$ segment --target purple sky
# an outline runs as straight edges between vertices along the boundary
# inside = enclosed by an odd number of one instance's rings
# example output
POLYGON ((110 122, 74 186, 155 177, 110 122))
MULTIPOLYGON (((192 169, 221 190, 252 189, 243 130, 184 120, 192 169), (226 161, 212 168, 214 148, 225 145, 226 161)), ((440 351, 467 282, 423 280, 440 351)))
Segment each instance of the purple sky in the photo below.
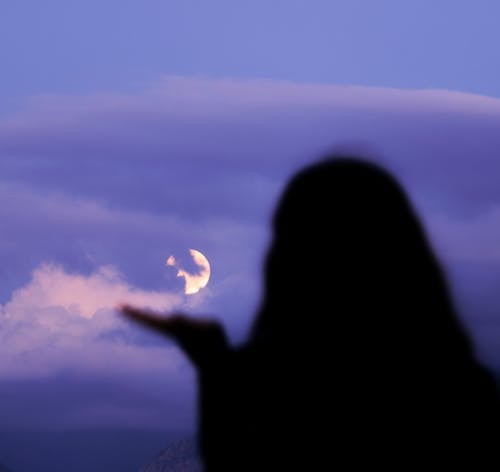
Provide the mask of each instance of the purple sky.
POLYGON ((335 149, 359 150, 388 166, 403 182, 426 224, 435 247, 447 271, 459 311, 476 342, 480 358, 500 374, 500 329, 498 280, 500 273, 500 159, 500 91, 498 87, 500 31, 492 25, 497 2, 477 1, 470 8, 448 1, 423 1, 410 8, 385 0, 375 10, 361 2, 256 2, 238 11, 231 2, 184 2, 130 2, 82 3, 70 9, 64 1, 10 3, 0 21, 0 58, 3 64, 0 96, 0 217, 3 222, 0 238, 1 272, 0 304, 0 423, 4 429, 55 429, 110 426, 188 428, 194 425, 194 378, 191 368, 174 346, 119 319, 112 309, 122 299, 164 310, 179 308, 198 314, 213 314, 224 322, 234 342, 243 339, 259 299, 262 263, 269 238, 269 218, 286 179, 301 165, 335 149), (209 286, 193 296, 182 295, 182 283, 164 260, 171 254, 183 256, 190 247, 204 252, 213 266, 209 286))

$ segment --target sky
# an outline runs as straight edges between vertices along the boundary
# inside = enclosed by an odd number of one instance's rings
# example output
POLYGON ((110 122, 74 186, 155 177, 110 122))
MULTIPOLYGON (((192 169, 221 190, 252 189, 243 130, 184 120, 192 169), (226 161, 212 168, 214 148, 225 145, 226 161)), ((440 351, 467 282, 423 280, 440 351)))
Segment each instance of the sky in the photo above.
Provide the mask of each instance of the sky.
POLYGON ((281 190, 296 169, 334 150, 356 150, 388 167, 403 183, 420 215, 447 274, 459 314, 473 337, 480 359, 500 376, 500 326, 498 281, 500 273, 500 159, 500 31, 497 27, 500 5, 496 0, 342 1, 210 1, 21 0, 0 3, 0 249, 0 430, 75 430, 89 428, 140 428, 194 429, 196 414, 195 372, 173 344, 123 321, 114 309, 123 300, 163 311, 178 310, 221 319, 235 344, 244 339, 259 302, 263 259, 270 239, 269 222, 281 190), (203 252, 211 263, 210 283, 196 294, 186 295, 175 268, 164 264, 170 254, 189 265, 190 248, 203 252))

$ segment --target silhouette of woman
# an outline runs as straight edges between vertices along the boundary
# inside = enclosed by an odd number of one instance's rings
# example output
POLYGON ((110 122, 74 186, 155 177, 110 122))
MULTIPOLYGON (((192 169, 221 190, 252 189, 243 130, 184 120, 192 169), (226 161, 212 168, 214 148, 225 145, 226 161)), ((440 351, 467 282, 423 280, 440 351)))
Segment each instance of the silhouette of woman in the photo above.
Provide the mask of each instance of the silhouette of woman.
POLYGON ((474 456, 496 461, 500 420, 497 389, 492 375, 476 360, 471 342, 455 313, 442 272, 409 201, 399 184, 385 169, 361 159, 333 156, 300 170, 288 183, 274 216, 272 243, 266 259, 263 301, 247 343, 238 347, 229 346, 222 328, 216 321, 194 319, 177 314, 166 317, 128 306, 121 307, 125 316, 167 334, 178 342, 196 366, 199 376, 200 444, 206 471, 325 470, 346 462, 348 471, 359 466, 386 466, 402 470, 420 463, 462 464, 474 456))

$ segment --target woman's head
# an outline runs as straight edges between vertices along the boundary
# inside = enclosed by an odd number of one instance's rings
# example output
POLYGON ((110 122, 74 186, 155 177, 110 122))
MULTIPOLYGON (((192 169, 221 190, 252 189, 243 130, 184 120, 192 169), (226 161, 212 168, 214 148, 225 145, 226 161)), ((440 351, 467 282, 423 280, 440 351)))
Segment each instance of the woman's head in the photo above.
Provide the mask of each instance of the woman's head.
POLYGON ((314 284, 323 290, 328 288, 333 280, 340 279, 352 283, 379 273, 389 277, 388 269, 407 270, 401 263, 408 262, 417 251, 422 256, 430 257, 430 251, 419 223, 402 188, 388 172, 372 163, 358 159, 344 157, 325 159, 302 170, 294 176, 284 191, 274 216, 273 223, 274 238, 267 263, 267 283, 279 286, 285 281, 288 286, 314 284))
POLYGON ((454 325, 455 321, 443 276, 418 219, 403 189, 392 175, 381 167, 362 159, 334 156, 302 169, 291 179, 281 198, 273 219, 273 239, 266 262, 265 273, 264 302, 254 330, 254 336, 291 332, 287 327, 300 325, 299 320, 315 323, 320 330, 322 321, 338 326, 340 330, 358 329, 382 330, 410 334, 423 332, 429 328, 429 323, 454 325))

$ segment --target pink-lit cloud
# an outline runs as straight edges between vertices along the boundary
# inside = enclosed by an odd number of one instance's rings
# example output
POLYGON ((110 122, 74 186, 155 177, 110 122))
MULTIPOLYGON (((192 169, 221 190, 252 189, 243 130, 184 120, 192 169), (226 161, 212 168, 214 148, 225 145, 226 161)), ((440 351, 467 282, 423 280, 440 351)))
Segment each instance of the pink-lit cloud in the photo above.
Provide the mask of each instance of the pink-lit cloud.
POLYGON ((0 326, 0 379, 42 377, 54 375, 65 370, 73 370, 91 373, 157 373, 174 372, 182 358, 174 346, 160 347, 139 345, 127 336, 130 327, 119 317, 116 308, 121 301, 161 311, 168 311, 182 302, 180 296, 171 293, 140 290, 132 286, 112 267, 100 267, 94 273, 87 275, 68 273, 58 265, 44 264, 33 271, 31 279, 26 286, 20 288, 13 293, 11 299, 1 307, 0 326))

